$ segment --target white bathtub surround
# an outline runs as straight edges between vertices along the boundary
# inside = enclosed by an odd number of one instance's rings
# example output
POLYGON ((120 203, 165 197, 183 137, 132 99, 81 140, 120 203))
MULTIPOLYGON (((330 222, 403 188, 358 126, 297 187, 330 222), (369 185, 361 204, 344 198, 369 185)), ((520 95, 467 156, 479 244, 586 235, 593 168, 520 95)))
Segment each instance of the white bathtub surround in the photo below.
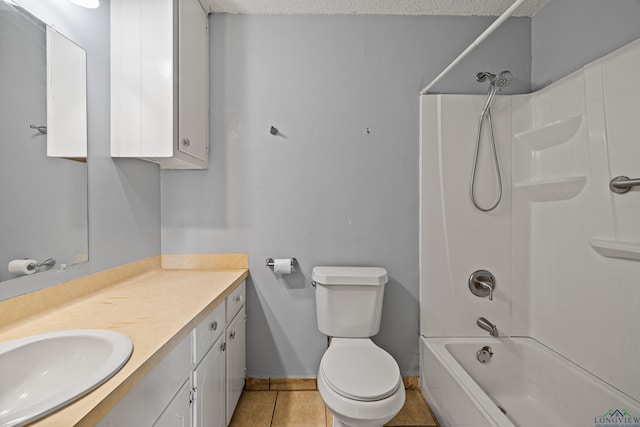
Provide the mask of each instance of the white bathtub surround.
MULTIPOLYGON (((421 284, 421 334, 428 336, 485 336, 489 334, 476 325, 477 318, 484 317, 496 325, 501 336, 510 334, 510 306, 511 154, 511 121, 512 99, 507 96, 497 96, 491 108, 495 139, 503 183, 502 201, 494 211, 485 214, 475 209, 470 198, 470 182, 479 117, 486 99, 484 95, 429 95, 421 97, 421 244, 420 270, 421 284), (469 275, 480 269, 489 270, 497 278, 493 301, 473 295, 468 288, 469 275)), ((497 182, 488 136, 488 125, 484 127, 477 168, 476 191, 478 203, 487 207, 496 200, 497 182)))
MULTIPOLYGON (((640 189, 624 194, 611 193, 608 182, 617 175, 640 178, 640 83, 633 74, 640 66, 640 41, 636 41, 531 95, 502 97, 493 109, 498 146, 508 198, 501 212, 483 214, 472 209, 468 191, 477 122, 484 96, 432 95, 422 96, 421 195, 421 334, 426 337, 487 337, 489 333, 477 327, 474 320, 482 316, 497 325, 500 335, 531 337, 630 397, 621 408, 640 416, 640 366, 640 343, 636 326, 640 323, 640 261, 640 222, 640 189), (497 275, 495 301, 476 297, 467 289, 467 276, 477 269, 486 269, 497 275), (500 115, 498 105, 511 106, 500 115)), ((578 413, 569 411, 564 425, 594 425, 590 417, 587 424, 574 421, 578 413)), ((495 414, 480 411, 483 418, 469 419, 490 424, 495 414)), ((447 417, 454 416, 443 409, 444 425, 455 425, 447 417)), ((573 381, 559 376, 557 388, 573 381)), ((586 390, 598 389, 589 381, 580 386, 586 390)), ((507 376, 525 375, 533 366, 523 365, 524 372, 507 376)), ((531 401, 526 408, 546 413, 547 409, 536 409, 531 401)), ((534 381, 542 381, 549 376, 541 373, 534 381)), ((479 186, 492 189, 490 181, 479 186)), ((423 354, 423 363, 427 365, 429 356, 423 354)), ((537 425, 529 421, 519 425, 537 425)), ((467 356, 474 357, 476 349, 467 356)))
POLYGON ((421 377, 421 386, 431 407, 443 426, 465 425, 510 427, 515 426, 591 426, 610 409, 624 409, 632 415, 640 416, 640 404, 565 358, 530 338, 422 338, 420 347, 423 363, 421 377), (477 351, 487 345, 493 349, 493 356, 488 363, 482 364, 476 358, 477 351), (487 420, 481 424, 477 423, 479 414, 487 420))

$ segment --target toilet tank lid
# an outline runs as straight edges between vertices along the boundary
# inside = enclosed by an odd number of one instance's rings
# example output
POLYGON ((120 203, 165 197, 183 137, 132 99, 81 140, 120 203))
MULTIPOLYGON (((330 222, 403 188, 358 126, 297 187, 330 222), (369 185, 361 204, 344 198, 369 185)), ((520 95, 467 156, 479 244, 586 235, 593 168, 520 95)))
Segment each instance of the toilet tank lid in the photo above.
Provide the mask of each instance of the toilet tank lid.
POLYGON ((387 283, 388 279, 388 275, 386 269, 379 267, 355 267, 333 266, 315 266, 312 271, 312 280, 320 284, 333 285, 383 285, 387 283))

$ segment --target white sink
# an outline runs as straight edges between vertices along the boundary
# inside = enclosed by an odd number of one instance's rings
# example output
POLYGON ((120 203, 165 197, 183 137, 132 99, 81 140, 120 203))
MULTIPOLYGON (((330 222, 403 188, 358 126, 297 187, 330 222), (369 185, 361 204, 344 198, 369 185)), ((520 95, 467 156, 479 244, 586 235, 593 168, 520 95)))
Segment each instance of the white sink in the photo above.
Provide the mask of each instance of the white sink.
POLYGON ((129 358, 133 348, 130 337, 116 331, 87 329, 58 331, 0 343, 0 427, 23 425, 51 413, 86 394, 107 380, 123 367, 129 358))

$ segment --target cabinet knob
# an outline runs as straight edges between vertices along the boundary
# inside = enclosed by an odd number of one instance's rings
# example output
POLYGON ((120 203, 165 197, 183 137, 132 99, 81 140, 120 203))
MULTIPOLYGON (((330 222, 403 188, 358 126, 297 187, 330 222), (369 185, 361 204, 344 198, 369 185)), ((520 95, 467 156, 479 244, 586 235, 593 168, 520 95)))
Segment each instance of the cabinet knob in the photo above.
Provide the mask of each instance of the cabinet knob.
POLYGON ((212 331, 216 331, 218 327, 218 325, 217 321, 215 321, 210 324, 210 328, 212 331))
POLYGON ((233 330, 230 334, 230 338, 233 339, 235 339, 236 332, 234 331, 233 330))
POLYGON ((188 138, 184 138, 183 141, 183 145, 186 146, 190 146, 190 139, 188 138))
POLYGON ((242 295, 240 295, 236 297, 236 302, 240 303, 241 301, 242 303, 242 295))

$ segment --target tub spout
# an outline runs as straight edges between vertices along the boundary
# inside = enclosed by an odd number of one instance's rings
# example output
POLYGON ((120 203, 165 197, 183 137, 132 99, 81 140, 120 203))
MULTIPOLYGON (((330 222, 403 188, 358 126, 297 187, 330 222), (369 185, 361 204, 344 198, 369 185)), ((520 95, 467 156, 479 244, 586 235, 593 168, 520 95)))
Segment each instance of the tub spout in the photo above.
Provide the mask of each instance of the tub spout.
POLYGON ((498 331, 497 326, 493 324, 485 318, 481 317, 477 319, 477 324, 480 328, 489 332, 491 336, 496 337, 498 337, 498 331))

